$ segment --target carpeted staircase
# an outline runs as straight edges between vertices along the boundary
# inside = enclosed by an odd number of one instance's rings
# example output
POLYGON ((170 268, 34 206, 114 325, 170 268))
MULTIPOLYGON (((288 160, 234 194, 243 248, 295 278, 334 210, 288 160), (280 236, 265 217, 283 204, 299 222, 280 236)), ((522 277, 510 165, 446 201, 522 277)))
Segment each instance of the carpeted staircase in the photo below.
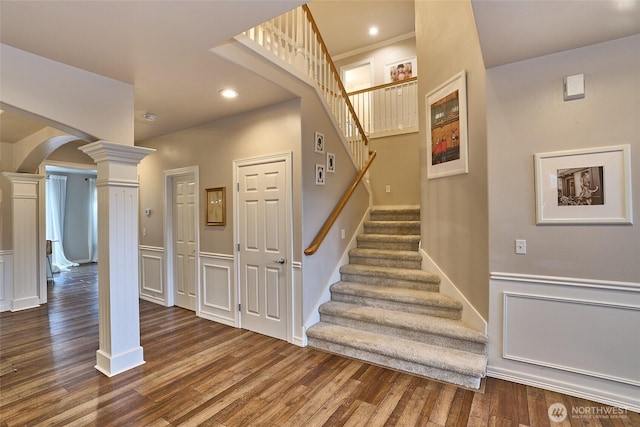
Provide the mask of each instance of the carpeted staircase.
POLYGON ((371 209, 370 220, 364 223, 364 234, 357 237, 358 247, 350 252, 350 263, 341 267, 341 281, 331 286, 331 300, 320 307, 320 321, 307 330, 308 344, 314 347, 388 367, 475 389, 479 388, 481 379, 485 376, 487 360, 487 336, 461 322, 462 303, 439 293, 440 277, 421 269, 421 257, 418 251, 420 236, 420 213, 417 207, 371 209))

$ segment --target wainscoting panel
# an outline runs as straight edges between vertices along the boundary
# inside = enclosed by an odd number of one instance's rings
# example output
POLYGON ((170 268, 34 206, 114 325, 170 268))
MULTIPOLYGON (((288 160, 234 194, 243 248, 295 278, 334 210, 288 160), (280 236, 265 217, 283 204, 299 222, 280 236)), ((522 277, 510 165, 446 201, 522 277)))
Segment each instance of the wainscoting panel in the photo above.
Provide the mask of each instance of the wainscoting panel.
POLYGON ((197 315, 204 318, 231 326, 238 327, 238 313, 236 292, 235 292, 233 271, 234 267, 234 260, 233 255, 206 253, 200 253, 200 259, 201 285, 197 315))
POLYGON ((164 277, 164 251, 162 247, 142 246, 139 246, 140 271, 139 286, 139 294, 141 299, 163 305, 168 307, 168 299, 164 277))
POLYGON ((10 310, 12 305, 13 289, 13 276, 12 272, 13 268, 13 260, 11 251, 0 251, 0 312, 10 310))
POLYGON ((624 383, 640 386, 640 372, 637 359, 629 358, 630 354, 640 355, 638 328, 640 321, 640 307, 617 304, 607 304, 589 300, 574 300, 504 292, 504 308, 503 357, 509 359, 563 370, 624 383), (632 339, 620 339, 627 336, 632 339))
POLYGON ((636 411, 640 410, 640 291, 640 284, 500 273, 493 273, 491 278, 489 335, 490 345, 488 375, 494 377, 536 386, 636 411))

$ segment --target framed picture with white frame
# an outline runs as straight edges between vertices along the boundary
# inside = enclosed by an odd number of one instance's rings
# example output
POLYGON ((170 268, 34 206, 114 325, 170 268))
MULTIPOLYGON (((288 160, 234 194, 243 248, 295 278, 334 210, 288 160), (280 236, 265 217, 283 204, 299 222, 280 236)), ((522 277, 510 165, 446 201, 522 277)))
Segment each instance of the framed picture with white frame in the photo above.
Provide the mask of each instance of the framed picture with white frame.
POLYGON ((427 179, 432 179, 468 173, 468 147, 467 124, 466 74, 464 70, 429 92, 426 96, 427 145, 426 149, 427 157, 427 179))
POLYGON ((318 185, 325 185, 326 176, 325 175, 325 164, 316 164, 315 167, 315 184, 318 185))
POLYGON ((417 57, 413 57, 385 65, 385 69, 384 82, 387 83, 401 82, 401 81, 409 79, 413 77, 417 77, 417 57))
POLYGON ((326 172, 329 173, 335 173, 336 169, 336 157, 334 153, 327 153, 327 157, 326 172))
POLYGON ((630 145, 618 145, 615 146, 581 149, 534 154, 536 202, 536 224, 632 224, 631 164, 630 145))
POLYGON ((314 134, 315 139, 314 140, 315 147, 314 149, 316 153, 324 153, 325 151, 325 137, 323 133, 316 131, 314 134))

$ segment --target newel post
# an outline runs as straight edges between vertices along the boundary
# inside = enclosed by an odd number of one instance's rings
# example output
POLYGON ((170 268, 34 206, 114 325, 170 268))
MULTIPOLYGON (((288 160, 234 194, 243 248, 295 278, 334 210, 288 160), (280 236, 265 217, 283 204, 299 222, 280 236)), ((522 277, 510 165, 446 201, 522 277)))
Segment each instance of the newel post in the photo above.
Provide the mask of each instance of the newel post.
POLYGON ((81 146, 80 150, 93 158, 97 166, 98 224, 98 238, 99 346, 96 357, 96 369, 109 377, 143 364, 143 349, 140 344, 139 298, 138 285, 138 184, 137 166, 142 159, 155 150, 103 141, 81 146))

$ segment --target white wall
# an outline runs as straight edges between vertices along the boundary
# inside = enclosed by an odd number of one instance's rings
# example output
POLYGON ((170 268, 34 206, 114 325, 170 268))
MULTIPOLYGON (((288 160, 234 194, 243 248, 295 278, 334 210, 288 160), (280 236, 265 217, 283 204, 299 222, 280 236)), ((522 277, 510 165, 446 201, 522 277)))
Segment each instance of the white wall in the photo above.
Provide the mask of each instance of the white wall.
POLYGON ((0 54, 2 58, 0 65, 0 85, 2 89, 0 96, 0 102, 46 119, 55 127, 69 132, 77 136, 91 135, 96 138, 124 144, 133 145, 134 98, 133 86, 20 50, 0 43, 0 54))

